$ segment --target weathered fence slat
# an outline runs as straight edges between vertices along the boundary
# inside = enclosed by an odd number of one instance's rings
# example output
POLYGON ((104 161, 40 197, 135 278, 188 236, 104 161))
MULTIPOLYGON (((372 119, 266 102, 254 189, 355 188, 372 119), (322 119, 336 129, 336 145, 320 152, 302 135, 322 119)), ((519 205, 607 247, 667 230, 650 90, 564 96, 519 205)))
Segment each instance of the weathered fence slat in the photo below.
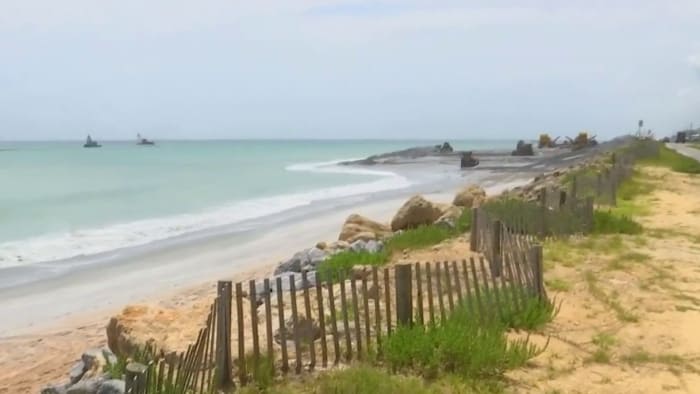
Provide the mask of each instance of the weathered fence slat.
POLYGON ((432 287, 432 282, 431 265, 428 263, 425 264, 426 270, 426 279, 427 287, 428 303, 430 323, 435 325, 435 317, 432 287))
POLYGON ((381 296, 380 285, 378 275, 378 270, 377 266, 372 266, 372 280, 374 288, 374 293, 373 295, 375 311, 375 329, 377 348, 377 354, 381 353, 381 311, 380 304, 381 296))
MULTIPOLYGON (((243 294, 242 283, 239 282, 235 284, 236 294, 237 322, 238 334, 238 364, 239 380, 243 386, 247 383, 247 376, 245 356, 245 342, 244 327, 245 321, 243 309, 243 294)), ((224 315, 219 314, 220 319, 226 319, 224 315)), ((217 367, 217 374, 219 373, 219 369, 217 367)))
POLYGON ((333 292, 333 284, 329 283, 327 287, 331 328, 334 350, 334 364, 337 365, 340 361, 340 351, 339 336, 337 324, 337 320, 335 304, 335 298, 333 292))
POLYGON ((341 313, 342 311, 343 324, 345 340, 345 355, 346 361, 350 361, 352 357, 352 343, 351 339, 352 335, 350 330, 349 323, 348 310, 346 292, 346 287, 345 280, 341 280, 340 285, 341 313))
POLYGON ((265 309, 266 336, 267 352, 266 356, 268 361, 267 365, 274 370, 274 360, 273 339, 272 320, 271 297, 271 290, 270 281, 267 277, 263 282, 264 299, 265 309))
POLYGON ((443 298, 442 280, 442 276, 440 264, 435 264, 435 270, 436 282, 438 301, 439 310, 440 314, 441 322, 443 322, 446 320, 446 316, 443 298))
POLYGON ((328 354, 326 334, 326 329, 324 309, 323 294, 320 281, 318 278, 315 282, 315 286, 317 303, 318 315, 320 334, 321 335, 320 339, 321 349, 322 367, 327 367, 328 358, 328 354))
POLYGON ((424 310, 422 290, 422 285, 421 264, 416 262, 415 267, 415 275, 417 302, 417 316, 418 324, 423 325, 425 324, 424 317, 424 310))
POLYGON ((232 298, 232 282, 228 281, 219 281, 217 285, 217 295, 219 299, 219 307, 217 323, 217 333, 216 350, 217 348, 216 367, 218 380, 215 386, 218 388, 226 388, 230 387, 232 383, 231 338, 231 316, 232 310, 231 306, 232 298))
POLYGON ((472 315, 476 312, 473 303, 473 298, 470 283, 468 269, 466 260, 462 260, 462 267, 464 276, 465 288, 465 297, 467 304, 468 309, 470 314, 472 315))
POLYGON ((454 309, 454 303, 452 287, 452 280, 448 261, 444 261, 443 264, 445 278, 446 284, 446 291, 448 296, 448 300, 449 310, 451 313, 454 309))
POLYGON ((391 296, 389 270, 388 268, 384 268, 383 273, 384 278, 385 300, 386 323, 387 327, 387 335, 390 336, 392 331, 391 326, 391 296))
POLYGON ((472 276, 475 293, 476 301, 480 318, 482 321, 486 319, 484 308, 482 301, 480 287, 476 270, 474 259, 472 256, 470 259, 470 265, 472 276))
POLYGON ((258 324, 258 306, 255 280, 249 280, 249 293, 248 295, 250 303, 250 309, 251 317, 250 315, 251 327, 251 335, 253 342, 252 367, 251 367, 254 377, 259 375, 260 356, 258 324))
POLYGON ((402 264, 394 266, 395 272, 395 283, 397 326, 412 326, 412 311, 413 307, 412 302, 412 268, 410 264, 402 264))
MULTIPOLYGON (((309 291, 309 284, 307 271, 303 269, 302 274, 303 298, 304 298, 305 314, 308 321, 313 321, 311 307, 309 291)), ((309 338, 309 348, 310 362, 309 366, 312 371, 315 367, 316 363, 314 338, 309 338)))
POLYGON ((284 375, 289 371, 289 369, 287 346, 287 335, 286 324, 284 314, 283 287, 282 278, 277 276, 276 281, 277 307, 278 311, 278 326, 280 338, 280 343, 282 362, 281 368, 284 375))
POLYGON ((357 289, 356 282, 356 278, 353 276, 350 281, 351 287, 351 298, 354 318, 356 346, 356 351, 358 360, 362 359, 363 346, 362 345, 362 328, 360 324, 360 312, 358 302, 357 289))
POLYGON ((457 293, 458 304, 462 305, 463 299, 463 294, 461 285, 460 276, 457 263, 456 261, 452 261, 452 267, 455 284, 456 289, 457 293))
POLYGON ((365 334, 365 342, 367 347, 367 351, 369 355, 369 353, 371 346, 371 327, 369 304, 369 297, 368 290, 367 279, 366 275, 362 275, 361 286, 363 305, 363 310, 365 334))
POLYGON ((297 308, 296 286, 294 274, 289 276, 290 297, 292 320, 292 335, 294 343, 295 357, 295 373, 297 374, 301 373, 302 367, 302 353, 299 335, 299 318, 297 308))

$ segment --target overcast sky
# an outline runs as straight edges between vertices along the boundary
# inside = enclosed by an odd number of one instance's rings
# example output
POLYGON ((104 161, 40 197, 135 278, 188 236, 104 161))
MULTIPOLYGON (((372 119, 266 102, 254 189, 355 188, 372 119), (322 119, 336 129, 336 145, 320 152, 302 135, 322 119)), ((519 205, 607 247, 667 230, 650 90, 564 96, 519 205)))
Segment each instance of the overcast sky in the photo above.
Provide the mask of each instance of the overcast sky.
POLYGON ((542 130, 558 136, 586 129, 605 138, 634 130, 639 119, 661 134, 686 127, 691 121, 700 126, 700 0, 636 1, 462 1, 410 0, 397 1, 307 0, 270 1, 256 0, 0 0, 0 139, 81 139, 89 132, 98 139, 133 138, 137 132, 156 138, 501 138, 535 137, 542 130))

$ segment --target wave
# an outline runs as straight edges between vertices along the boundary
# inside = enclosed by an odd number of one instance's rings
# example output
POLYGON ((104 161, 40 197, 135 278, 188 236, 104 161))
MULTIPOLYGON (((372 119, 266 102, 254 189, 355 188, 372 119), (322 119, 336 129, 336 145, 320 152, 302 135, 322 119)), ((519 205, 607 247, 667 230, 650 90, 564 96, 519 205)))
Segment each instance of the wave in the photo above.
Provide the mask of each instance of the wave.
POLYGON ((288 166, 285 170, 378 176, 377 180, 318 189, 306 192, 287 194, 241 201, 202 212, 176 215, 167 217, 141 220, 91 229, 77 230, 65 233, 42 236, 0 244, 0 268, 93 255, 127 247, 134 247, 208 229, 235 224, 248 220, 262 218, 292 209, 310 205, 316 202, 404 188, 412 185, 407 179, 392 172, 369 170, 347 167, 338 165, 339 161, 318 163, 303 163, 288 166))

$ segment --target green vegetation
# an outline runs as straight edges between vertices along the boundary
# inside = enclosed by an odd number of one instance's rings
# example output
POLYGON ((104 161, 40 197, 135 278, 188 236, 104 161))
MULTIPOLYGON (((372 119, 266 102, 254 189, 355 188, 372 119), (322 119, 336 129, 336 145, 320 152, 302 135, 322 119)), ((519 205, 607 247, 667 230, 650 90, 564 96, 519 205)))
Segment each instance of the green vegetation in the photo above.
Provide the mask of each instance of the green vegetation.
POLYGON ((365 251, 356 252, 352 251, 341 252, 332 256, 317 266, 317 275, 320 280, 334 283, 346 279, 349 275, 353 266, 358 265, 378 266, 384 264, 388 261, 390 256, 386 249, 377 253, 372 253, 365 251))
POLYGON ((661 146, 658 157, 642 160, 641 162, 645 164, 664 167, 676 172, 691 174, 700 174, 700 162, 679 153, 665 146, 661 146))
POLYGON ((550 278, 545 280, 546 287, 552 290, 557 291, 565 292, 570 290, 572 285, 568 282, 562 279, 558 278, 550 278))
POLYGON ((416 372, 426 378, 435 378, 441 373, 451 373, 466 379, 483 378, 499 378, 506 370, 522 366, 530 359, 544 351, 526 339, 508 340, 506 334, 506 326, 499 321, 481 322, 462 304, 445 322, 427 327, 418 326, 398 328, 390 337, 385 339, 384 354, 386 363, 394 371, 416 372))
POLYGON ((621 216, 616 214, 611 211, 606 211, 596 210, 594 213, 594 219, 593 234, 629 234, 631 235, 640 234, 643 230, 642 226, 637 222, 626 216, 621 216))
POLYGON ((404 231, 391 237, 386 243, 385 248, 389 254, 402 251, 406 249, 419 249, 437 244, 456 235, 454 230, 447 229, 443 227, 434 225, 422 226, 417 228, 404 231))
POLYGON ((610 334, 601 332, 597 334, 592 338, 592 342, 597 348, 590 357, 589 361, 597 363, 609 363, 612 357, 610 351, 611 347, 616 343, 616 339, 610 334))
POLYGON ((456 221, 456 229, 448 229, 444 227, 435 225, 423 226, 396 234, 387 240, 382 251, 377 253, 346 251, 333 255, 318 266, 317 274, 322 281, 336 282, 347 278, 354 265, 380 266, 386 264, 394 253, 400 253, 404 250, 412 250, 424 248, 437 244, 453 237, 469 229, 471 221, 471 212, 467 209, 465 213, 456 221))
POLYGON ((584 278, 588 286, 589 291, 593 297, 607 306, 614 311, 619 321, 626 322, 638 322, 639 319, 637 315, 623 308, 618 299, 615 293, 608 295, 598 286, 598 279, 592 271, 588 270, 584 274, 584 278))

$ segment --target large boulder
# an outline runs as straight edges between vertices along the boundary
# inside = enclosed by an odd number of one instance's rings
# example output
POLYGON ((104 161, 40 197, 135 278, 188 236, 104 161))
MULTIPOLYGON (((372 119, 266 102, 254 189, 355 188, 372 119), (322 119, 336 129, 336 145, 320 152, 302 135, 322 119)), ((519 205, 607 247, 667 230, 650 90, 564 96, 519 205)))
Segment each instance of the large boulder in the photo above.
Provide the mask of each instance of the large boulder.
POLYGON ((352 243, 358 240, 363 240, 363 241, 383 239, 391 234, 391 228, 384 224, 372 220, 357 214, 351 214, 346 220, 342 228, 338 238, 341 241, 352 243))
POLYGON ((479 163, 479 159, 473 156, 473 152, 469 151, 467 152, 462 152, 461 158, 460 161, 460 168, 469 168, 477 166, 479 163))
POLYGON ((486 199, 486 194, 485 190, 481 187, 477 185, 470 185, 458 191, 452 203, 456 206, 468 208, 477 207, 486 199))
POLYGON ((99 388, 96 394, 125 394, 125 382, 122 380, 106 380, 99 388))
POLYGON ((99 388, 104 381, 104 379, 100 378, 89 379, 83 380, 73 385, 67 389, 66 394, 96 394, 99 388))
POLYGON ((120 357, 129 357, 144 349, 148 346, 164 353, 167 359, 175 357, 174 353, 185 351, 188 345, 195 341, 199 330, 204 325, 209 307, 208 302, 187 307, 167 308, 148 305, 127 305, 119 314, 111 318, 106 328, 108 347, 114 354, 120 357))
POLYGON ((391 224, 391 230, 396 231, 431 224, 441 216, 443 211, 438 205, 431 202, 419 195, 415 195, 408 200, 398 211, 393 218, 391 224))
POLYGON ((451 206, 436 220, 434 224, 448 229, 455 229, 457 221, 461 216, 464 208, 457 206, 451 206))
POLYGON ((530 143, 526 143, 522 140, 518 141, 518 142, 514 151, 513 150, 511 156, 533 156, 534 154, 533 145, 530 143))

